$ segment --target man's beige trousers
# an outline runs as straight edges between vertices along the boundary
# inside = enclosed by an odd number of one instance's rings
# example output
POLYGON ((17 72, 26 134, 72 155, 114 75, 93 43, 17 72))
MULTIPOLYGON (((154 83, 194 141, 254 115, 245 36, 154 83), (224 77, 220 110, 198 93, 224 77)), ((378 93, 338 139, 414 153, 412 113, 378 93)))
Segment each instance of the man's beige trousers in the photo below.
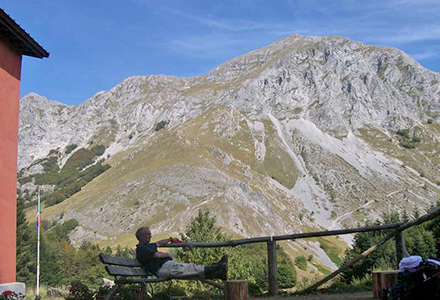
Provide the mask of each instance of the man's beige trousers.
POLYGON ((191 263, 179 263, 171 260, 164 263, 157 273, 157 277, 162 278, 187 278, 200 277, 205 278, 205 270, 203 265, 198 265, 191 263))

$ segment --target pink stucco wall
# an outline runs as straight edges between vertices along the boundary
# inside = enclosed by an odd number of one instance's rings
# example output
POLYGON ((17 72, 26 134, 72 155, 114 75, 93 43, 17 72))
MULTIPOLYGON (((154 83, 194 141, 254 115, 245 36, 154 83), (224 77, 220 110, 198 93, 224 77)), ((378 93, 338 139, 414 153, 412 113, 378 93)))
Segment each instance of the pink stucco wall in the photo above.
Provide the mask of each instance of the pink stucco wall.
POLYGON ((4 41, 0 40, 0 283, 4 283, 15 282, 16 278, 16 190, 18 135, 19 101, 20 84, 21 64, 22 56, 11 49, 4 41))

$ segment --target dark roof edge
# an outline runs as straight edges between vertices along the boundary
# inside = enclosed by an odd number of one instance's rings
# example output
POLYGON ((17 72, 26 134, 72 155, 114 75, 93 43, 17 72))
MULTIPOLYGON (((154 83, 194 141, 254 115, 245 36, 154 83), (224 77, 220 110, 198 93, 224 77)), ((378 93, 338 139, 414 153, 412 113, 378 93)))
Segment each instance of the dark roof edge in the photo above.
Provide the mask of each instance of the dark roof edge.
POLYGON ((23 51, 23 55, 31 56, 39 58, 49 57, 49 52, 47 51, 40 45, 22 28, 0 7, 0 22, 5 26, 14 34, 16 38, 26 46, 26 50, 23 51))

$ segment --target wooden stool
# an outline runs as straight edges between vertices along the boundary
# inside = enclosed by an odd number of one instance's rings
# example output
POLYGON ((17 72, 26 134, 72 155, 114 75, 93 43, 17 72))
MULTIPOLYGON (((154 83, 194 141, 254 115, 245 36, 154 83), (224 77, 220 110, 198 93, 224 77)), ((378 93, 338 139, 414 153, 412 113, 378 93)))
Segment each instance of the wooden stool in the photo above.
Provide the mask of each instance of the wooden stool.
POLYGON ((373 295, 374 299, 379 299, 382 297, 384 290, 390 289, 397 281, 398 270, 390 270, 388 271, 376 271, 372 272, 373 290, 373 295))
POLYGON ((249 288, 248 281, 246 280, 229 280, 224 283, 224 299, 227 300, 249 300, 249 291, 248 293, 249 288))

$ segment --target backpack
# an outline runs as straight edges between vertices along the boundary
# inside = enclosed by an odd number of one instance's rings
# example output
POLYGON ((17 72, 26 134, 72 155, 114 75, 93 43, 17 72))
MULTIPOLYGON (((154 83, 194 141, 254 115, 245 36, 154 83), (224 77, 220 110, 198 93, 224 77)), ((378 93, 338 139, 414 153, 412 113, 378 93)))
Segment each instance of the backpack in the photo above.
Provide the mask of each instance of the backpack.
POLYGON ((415 272, 404 271, 398 273, 397 282, 391 289, 390 294, 392 300, 414 300, 412 299, 423 300, 440 299, 440 261, 436 259, 429 259, 420 263, 415 272))

